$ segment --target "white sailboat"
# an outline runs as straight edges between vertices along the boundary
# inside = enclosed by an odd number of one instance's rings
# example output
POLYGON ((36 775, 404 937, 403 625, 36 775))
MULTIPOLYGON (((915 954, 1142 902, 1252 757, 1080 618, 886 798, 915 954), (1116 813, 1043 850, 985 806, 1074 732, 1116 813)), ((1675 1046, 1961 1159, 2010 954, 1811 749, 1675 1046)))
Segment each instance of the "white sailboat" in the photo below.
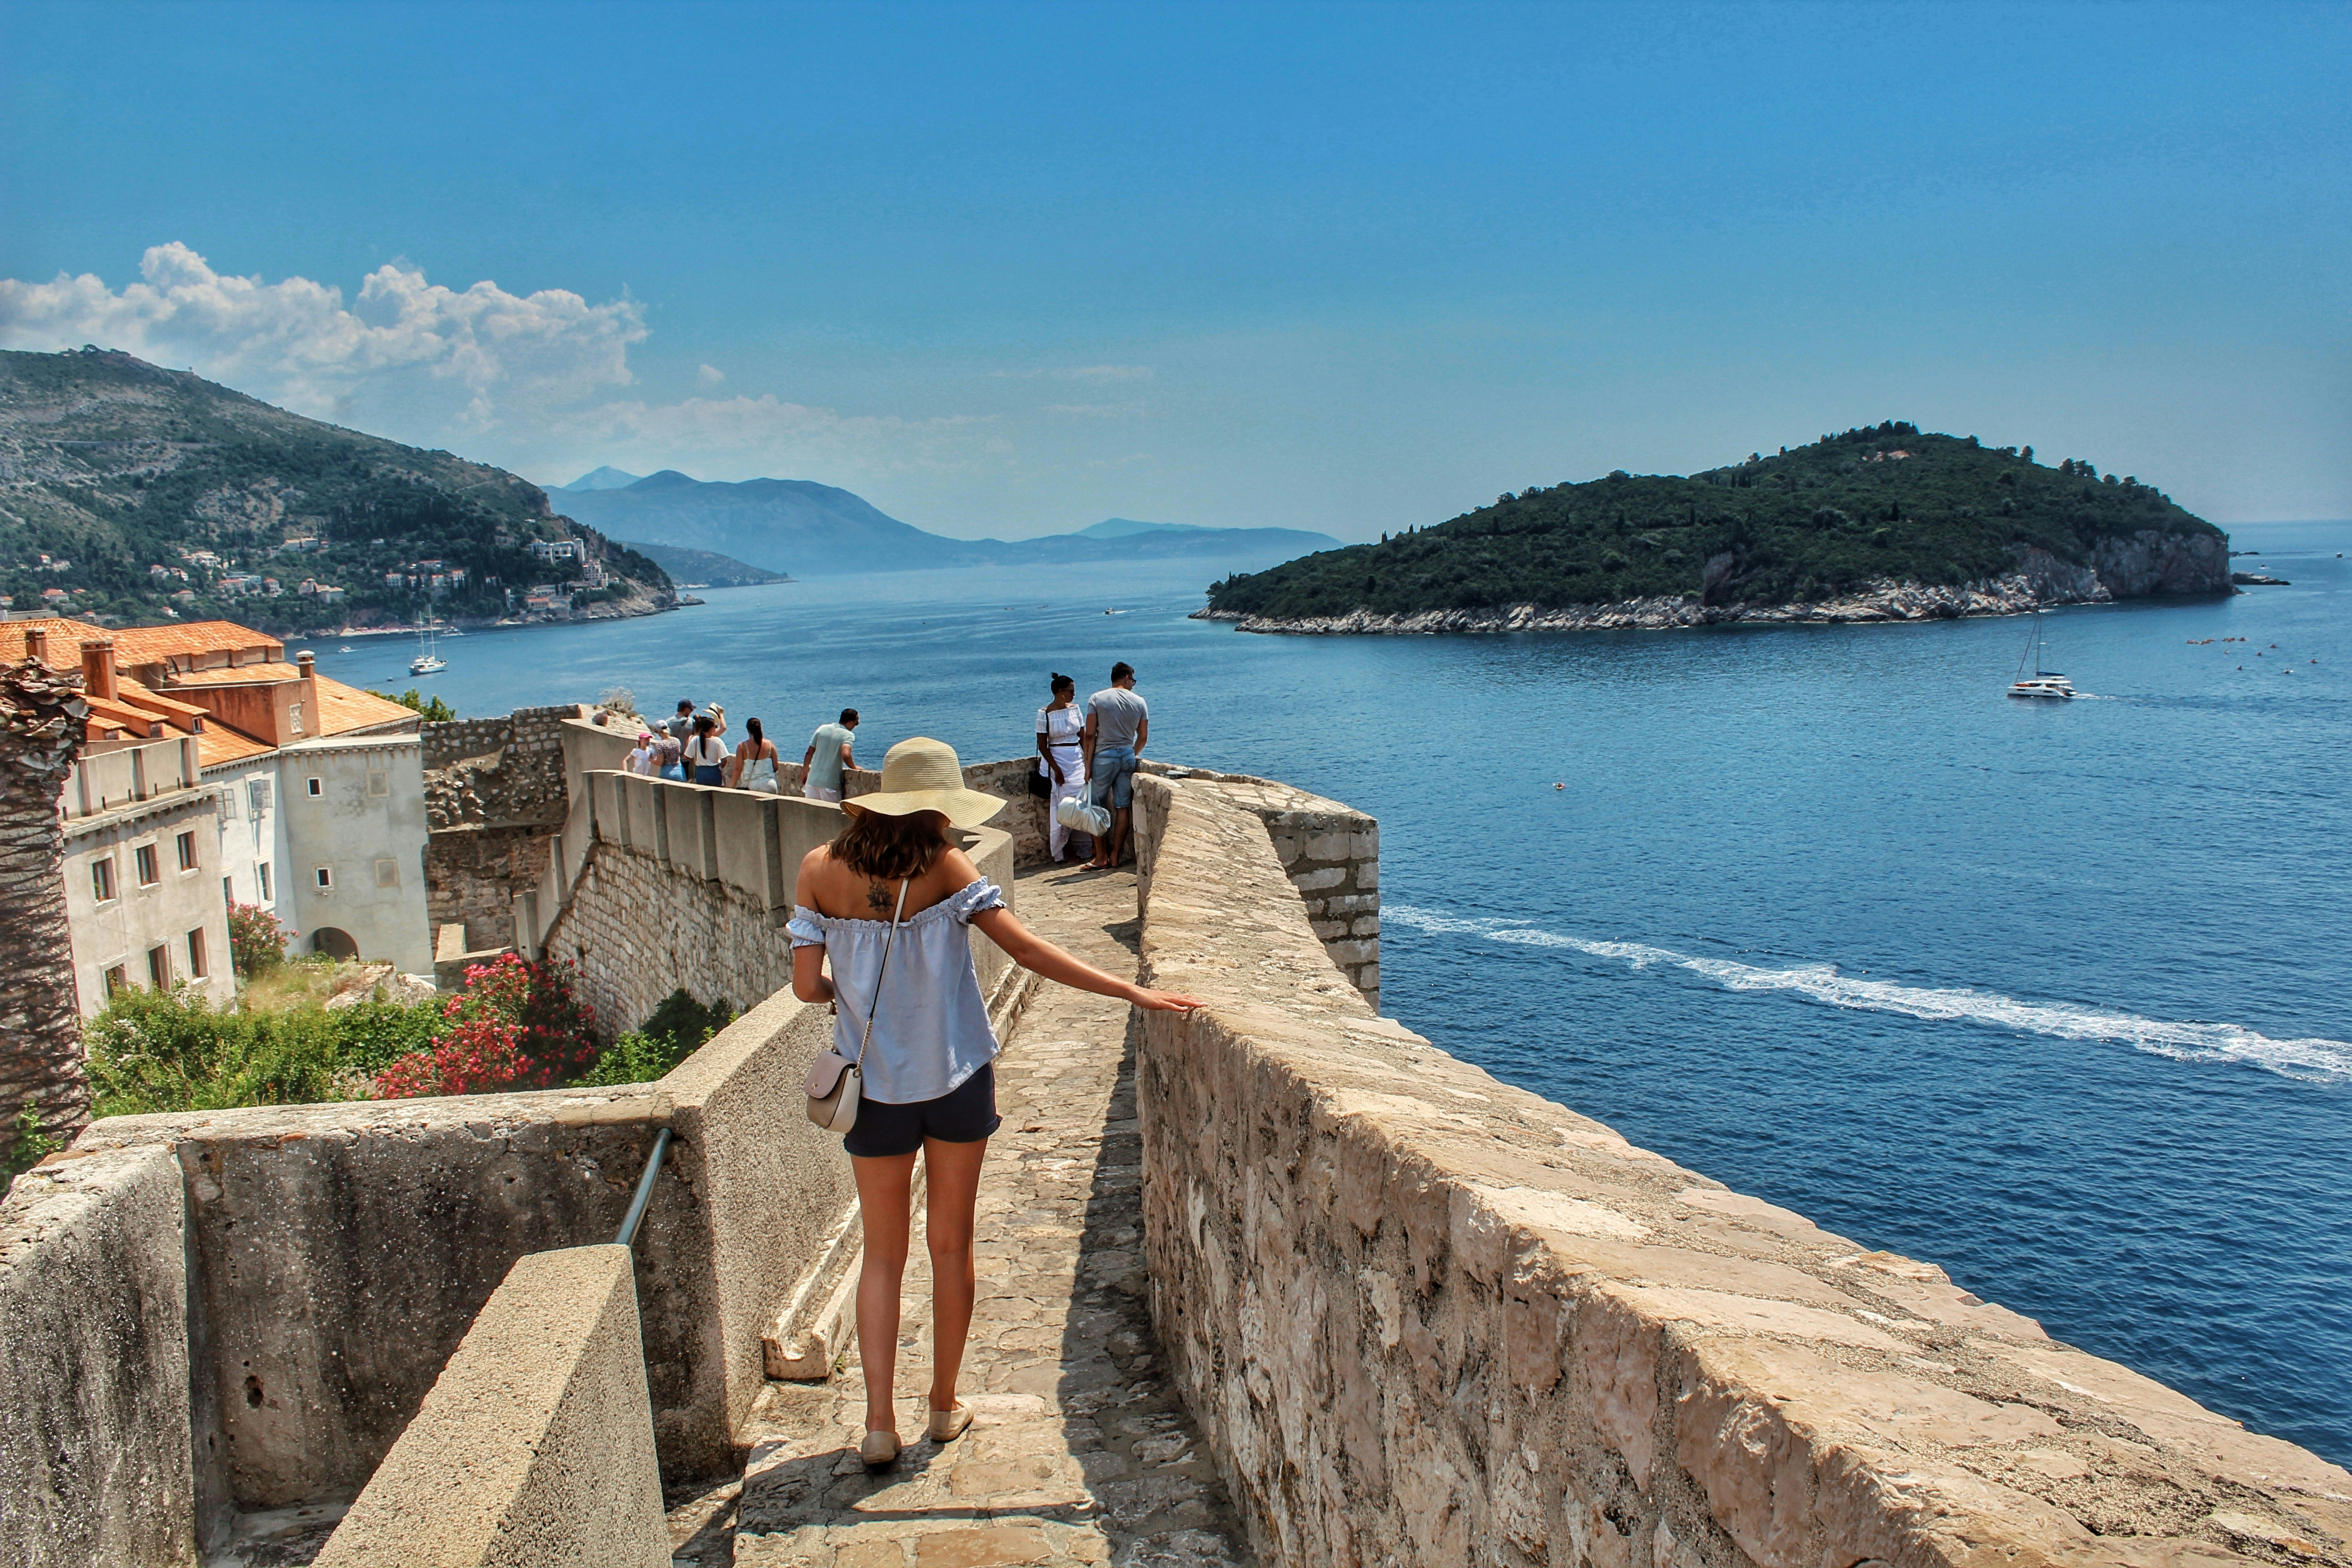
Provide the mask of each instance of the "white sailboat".
POLYGON ((2021 658, 2016 679, 2008 689, 2008 696, 2014 698, 2068 700, 2076 695, 2068 679, 2061 673, 2042 669, 2042 636, 2039 609, 2032 613, 2032 634, 2021 658), (2032 667, 2031 675, 2026 674, 2029 663, 2032 667))
POLYGON ((438 625, 428 618, 420 622, 418 632, 420 655, 409 663, 409 673, 414 676, 426 676, 447 668, 446 662, 436 655, 438 625))

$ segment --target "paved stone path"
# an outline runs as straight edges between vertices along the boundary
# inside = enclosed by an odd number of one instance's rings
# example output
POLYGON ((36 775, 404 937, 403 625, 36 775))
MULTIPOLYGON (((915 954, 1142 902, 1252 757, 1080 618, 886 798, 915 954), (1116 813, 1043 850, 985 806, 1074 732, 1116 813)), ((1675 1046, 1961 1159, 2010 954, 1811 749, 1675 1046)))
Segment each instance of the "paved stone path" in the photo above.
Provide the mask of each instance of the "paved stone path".
MULTIPOLYGON (((992 1142, 980 1192, 976 1242, 979 1293, 962 1395, 977 1413, 969 1433, 950 1445, 913 1442, 894 1469, 869 1477, 855 1455, 863 1429, 864 1385, 855 1359, 830 1385, 771 1384, 755 1414, 754 1446, 740 1492, 673 1512, 679 1563, 724 1563, 730 1514, 737 1568, 972 1568, 999 1564, 1113 1564, 1115 1568, 1218 1568, 1253 1563, 1221 1485, 1157 1356, 1140 1252, 1140 1172, 1124 1004, 1042 984, 1014 1028, 997 1069, 1002 1131, 992 1142)), ((1134 973, 1134 878, 1050 868, 1023 876, 1017 901, 1024 922, 1100 967, 1134 973)), ((908 1276, 898 1383, 903 1435, 922 1431, 929 1363, 929 1277, 919 1216, 908 1276)))

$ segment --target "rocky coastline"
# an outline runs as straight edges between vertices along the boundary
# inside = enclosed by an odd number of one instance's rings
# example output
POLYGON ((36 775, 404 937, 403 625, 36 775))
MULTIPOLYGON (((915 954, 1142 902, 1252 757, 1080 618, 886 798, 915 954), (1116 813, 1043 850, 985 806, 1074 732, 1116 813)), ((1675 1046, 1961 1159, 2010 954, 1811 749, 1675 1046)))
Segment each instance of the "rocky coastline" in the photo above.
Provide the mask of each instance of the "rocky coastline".
POLYGON ((2163 595, 2226 595, 2233 593, 2225 536, 2185 536, 2151 531, 2100 541, 2088 565, 2070 564, 2038 548, 2013 547, 2018 569, 2000 576, 1951 585, 1879 578, 1829 599, 1789 603, 1755 603, 1736 599, 1737 561, 1727 553, 1706 562, 1699 592, 1596 604, 1549 605, 1528 603, 1380 615, 1361 607, 1339 616, 1281 618, 1203 608, 1191 618, 1234 622, 1241 631, 1297 635, 1403 635, 1676 628, 1718 625, 1872 624, 2023 614, 2041 608, 2163 595))

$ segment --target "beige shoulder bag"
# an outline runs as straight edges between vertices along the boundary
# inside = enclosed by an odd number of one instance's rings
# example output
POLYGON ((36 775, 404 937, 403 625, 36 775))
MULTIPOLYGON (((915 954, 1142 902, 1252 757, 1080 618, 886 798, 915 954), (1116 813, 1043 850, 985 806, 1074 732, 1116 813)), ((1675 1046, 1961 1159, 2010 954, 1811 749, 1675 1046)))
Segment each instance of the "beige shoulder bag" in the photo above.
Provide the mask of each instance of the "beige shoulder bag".
POLYGON ((834 1047, 816 1056, 808 1071, 805 1082, 808 1118, 815 1124, 828 1131, 845 1134, 854 1128, 858 1114, 862 1087, 862 1063, 872 1035, 875 1010, 878 1009, 882 985, 907 895, 911 878, 903 879, 876 984, 857 1058, 853 1062, 834 1047))

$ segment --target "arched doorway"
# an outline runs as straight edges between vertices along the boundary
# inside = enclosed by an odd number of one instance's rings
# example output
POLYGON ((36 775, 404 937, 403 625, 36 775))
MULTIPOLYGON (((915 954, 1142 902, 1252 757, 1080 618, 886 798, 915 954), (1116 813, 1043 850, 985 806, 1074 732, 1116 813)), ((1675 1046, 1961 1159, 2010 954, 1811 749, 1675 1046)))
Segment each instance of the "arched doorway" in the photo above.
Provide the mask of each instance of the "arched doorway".
POLYGON ((359 956, 359 949, 354 940, 346 932, 337 928, 320 927, 314 931, 312 941, 313 951, 339 960, 354 959, 359 956))

